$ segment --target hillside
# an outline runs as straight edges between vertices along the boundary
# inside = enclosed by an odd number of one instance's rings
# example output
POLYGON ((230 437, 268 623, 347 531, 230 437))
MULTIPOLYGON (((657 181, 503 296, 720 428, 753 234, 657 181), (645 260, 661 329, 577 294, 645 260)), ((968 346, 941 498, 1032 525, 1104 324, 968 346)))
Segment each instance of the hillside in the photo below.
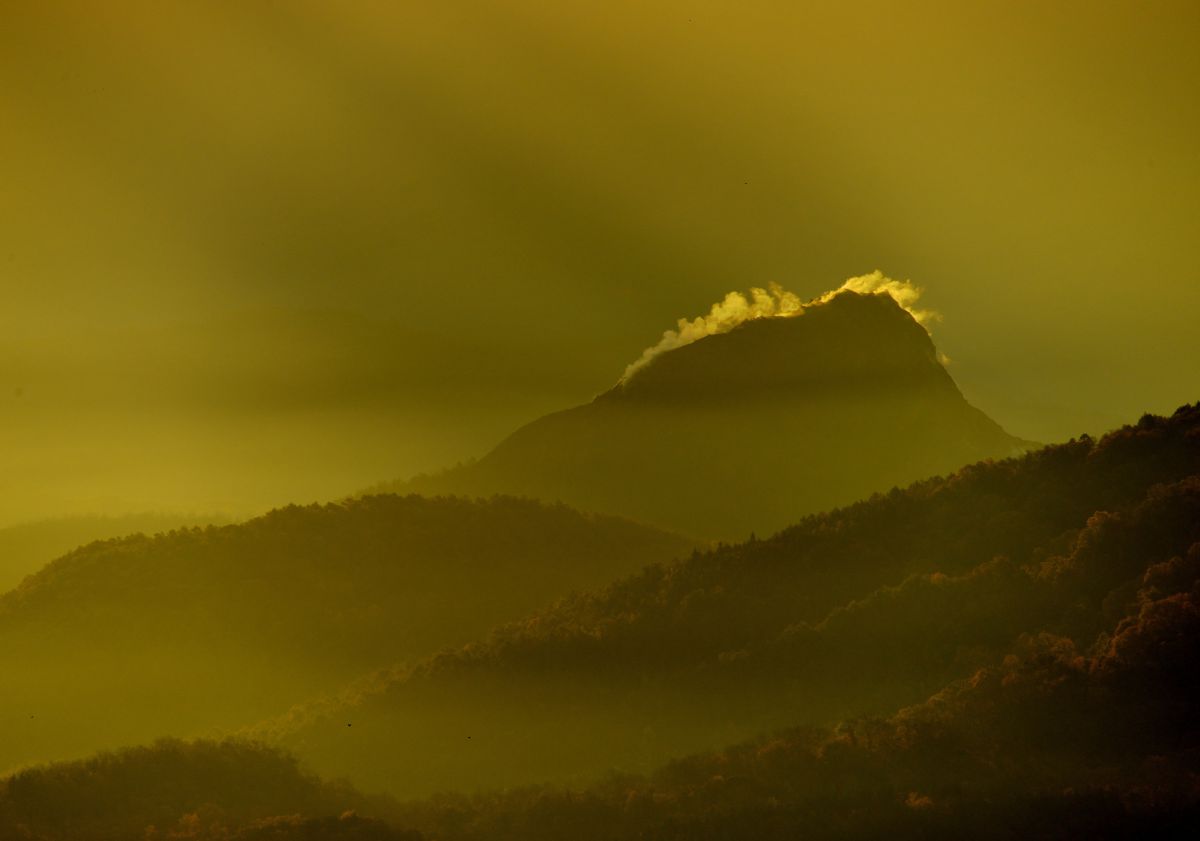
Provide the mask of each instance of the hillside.
POLYGON ((0 680, 7 714, 0 722, 0 770, 24 761, 80 755, 94 749, 235 725, 283 710, 300 698, 328 690, 364 672, 468 641, 575 588, 595 586, 646 565, 689 551, 693 544, 677 536, 626 521, 513 498, 478 500, 375 496, 334 505, 284 508, 241 524, 96 542, 66 554, 0 598, 0 647, 12 656, 0 680))
POLYGON ((1084 651, 1068 638, 1046 633, 1019 636, 1002 661, 946 686, 926 700, 888 715, 847 720, 828 728, 796 727, 716 751, 677 759, 644 776, 616 775, 583 789, 536 786, 474 794, 445 794, 401 804, 310 776, 288 755, 252 743, 171 742, 32 769, 0 781, 0 837, 46 841, 191 838, 327 841, 581 841, 646 838, 686 841, 816 839, 921 839, 1188 838, 1200 817, 1197 703, 1200 689, 1192 668, 1200 654, 1200 542, 1187 555, 1147 569, 1133 608, 1084 651))
MULTIPOLYGON (((200 838, 228 841, 605 841, 652 838, 667 841, 823 839, 1105 839, 1193 837, 1200 814, 1200 722, 1195 715, 1200 693, 1194 667, 1200 655, 1200 468, 1200 403, 1167 419, 1148 417, 1097 442, 1075 441, 1004 463, 981 466, 805 521, 771 541, 729 547, 674 565, 676 576, 648 572, 606 591, 559 605, 553 630, 548 615, 409 674, 408 682, 454 672, 474 683, 476 762, 496 747, 497 713, 486 672, 563 673, 578 659, 607 664, 604 681, 613 682, 632 666, 645 679, 668 671, 657 658, 683 659, 669 644, 639 660, 632 650, 678 622, 680 602, 662 582, 675 578, 686 588, 718 577, 744 593, 729 571, 741 566, 751 578, 773 553, 813 550, 839 565, 838 548, 880 561, 890 550, 883 540, 872 555, 860 529, 882 527, 895 541, 895 560, 932 550, 933 563, 955 573, 919 573, 828 613, 818 624, 800 622, 716 661, 737 668, 725 673, 708 658, 708 707, 732 677, 746 696, 808 671, 839 680, 856 672, 880 684, 941 671, 959 673, 907 705, 879 700, 879 714, 858 713, 852 701, 826 723, 807 722, 796 693, 779 716, 793 725, 658 764, 645 773, 617 772, 581 786, 529 785, 476 792, 462 790, 399 802, 315 778, 285 752, 248 742, 168 742, 28 770, 0 781, 0 837, 46 841, 200 838), (997 541, 1000 529, 978 537, 966 526, 939 539, 949 520, 990 510, 1011 537, 1004 555, 976 565, 974 555, 997 541), (632 628, 616 659, 600 655, 622 632, 632 628), (1045 537, 1090 507, 1082 525, 1045 537), (824 657, 812 657, 815 638, 825 635, 824 657), (584 618, 584 603, 608 620, 584 618), (653 598, 644 584, 660 581, 653 598)), ((373 746, 418 780, 446 758, 405 733, 396 742, 376 728, 373 746)), ((506 748, 509 760, 528 766, 530 751, 546 756, 546 709, 535 708, 506 748)), ((579 693, 565 699, 578 732, 598 717, 579 693)), ((631 720, 637 703, 627 682, 621 715, 631 720)), ((612 756, 600 743, 618 730, 593 735, 592 756, 612 756)), ((673 673, 705 672, 703 653, 673 673)), ((688 712, 678 696, 659 713, 688 712)), ((816 555, 793 555, 794 567, 816 555)))
POLYGON ((467 797, 437 797, 408 804, 391 819, 445 841, 567 841, 651 838, 672 841, 768 841, 790 839, 1073 839, 1192 838, 1200 821, 1199 684, 1194 667, 1200 655, 1200 542, 1185 557, 1149 566, 1130 610, 1086 646, 1050 633, 1021 634, 1002 661, 950 684, 922 702, 885 716, 855 718, 829 728, 793 728, 718 751, 674 760, 646 777, 617 775, 581 791, 539 786, 467 797))
POLYGON ((515 493, 573 504, 585 509, 618 513, 700 536, 743 539, 752 532, 766 535, 807 515, 985 458, 1008 456, 1027 448, 966 401, 941 363, 928 333, 889 295, 845 291, 781 317, 756 318, 659 355, 590 403, 540 418, 518 430, 477 462, 389 487, 426 493, 515 493))
POLYGON ((76 516, 26 522, 0 528, 0 593, 15 587, 26 576, 35 572, 50 561, 79 546, 99 540, 110 539, 136 533, 155 534, 185 527, 202 527, 206 525, 225 525, 229 518, 217 516, 193 516, 146 513, 117 516, 76 516))
POLYGON ((1156 571, 1194 557, 1200 536, 1200 413, 1200 405, 1180 408, 1171 418, 1147 417, 1100 440, 1076 440, 1001 462, 984 463, 803 521, 770 539, 717 548, 674 563, 650 567, 601 591, 578 595, 476 643, 405 670, 376 674, 332 699, 303 706, 255 731, 280 741, 324 773, 347 774, 365 786, 406 794, 550 780, 581 782, 609 768, 645 771, 675 756, 733 743, 792 724, 821 726, 860 715, 887 715, 977 671, 1001 666, 1022 636, 1051 634, 1088 653, 1139 612, 1156 571), (425 758, 418 771, 406 759, 413 754, 425 758))
POLYGON ((367 798, 346 785, 326 783, 303 771, 292 757, 258 744, 230 742, 162 740, 148 747, 128 748, 79 761, 35 767, 0 780, 0 838, 46 841, 155 841, 171 839, 314 841, 420 841, 420 833, 395 831, 369 814, 395 808, 385 801, 367 798))

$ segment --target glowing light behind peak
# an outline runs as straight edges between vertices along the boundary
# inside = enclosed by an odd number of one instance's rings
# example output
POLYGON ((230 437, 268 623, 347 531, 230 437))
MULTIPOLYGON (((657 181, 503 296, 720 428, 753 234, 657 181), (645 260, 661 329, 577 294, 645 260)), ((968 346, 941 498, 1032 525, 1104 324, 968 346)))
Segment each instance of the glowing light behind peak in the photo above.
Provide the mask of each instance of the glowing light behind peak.
POLYGON ((706 336, 728 332, 744 322, 762 318, 801 316, 807 308, 824 304, 846 291, 862 294, 887 294, 928 331, 932 323, 942 319, 937 311, 915 307, 924 290, 908 280, 895 280, 876 270, 868 274, 849 278, 839 287, 826 293, 807 303, 777 283, 769 284, 766 289, 753 287, 747 295, 735 290, 726 294, 722 300, 714 303, 707 314, 690 319, 680 318, 675 329, 665 331, 657 344, 645 349, 640 357, 626 368, 620 382, 625 382, 660 355, 692 343, 706 336))

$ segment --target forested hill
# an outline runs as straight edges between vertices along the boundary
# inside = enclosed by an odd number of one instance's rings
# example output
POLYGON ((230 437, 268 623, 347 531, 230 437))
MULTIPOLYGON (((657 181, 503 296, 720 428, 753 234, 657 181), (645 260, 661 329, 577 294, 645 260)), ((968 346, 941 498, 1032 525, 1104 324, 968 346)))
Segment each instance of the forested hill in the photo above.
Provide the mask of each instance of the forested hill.
POLYGON ((1082 646, 1068 636, 1047 632, 1020 635, 1002 659, 944 687, 926 700, 888 715, 856 717, 830 727, 795 727, 713 752, 677 759, 646 776, 614 775, 581 791, 541 786, 465 797, 437 797, 412 803, 389 816, 397 825, 417 828, 440 841, 604 841, 651 838, 666 841, 789 841, 793 839, 978 839, 982 841, 1028 841, 1032 839, 1191 839, 1200 825, 1199 682, 1194 665, 1200 660, 1200 542, 1187 555, 1149 566, 1130 597, 1127 612, 1082 646))
POLYGON ((115 516, 72 516, 20 523, 0 528, 0 593, 15 587, 25 576, 35 572, 50 561, 77 547, 94 541, 138 533, 154 534, 184 527, 200 527, 211 524, 224 526, 230 519, 219 515, 205 516, 158 513, 144 513, 115 516))
POLYGON ((77 761, 28 768, 0 781, 0 837, 10 841, 231 841, 421 841, 420 833, 395 830, 370 815, 395 809, 388 801, 367 798, 347 785, 325 782, 302 770, 293 757, 260 745, 240 742, 161 740, 150 746, 127 748, 77 761))
MULTIPOLYGON (((460 790, 400 803, 313 778, 285 753, 243 742, 170 742, 26 770, 0 781, 0 837, 44 841, 195 838, 228 841, 584 841, 784 841, 788 839, 1104 839, 1191 838, 1200 819, 1200 679, 1200 409, 1198 404, 1165 419, 1150 417, 1102 439, 1052 447, 1017 461, 981 466, 806 521, 774 539, 721 549, 633 577, 599 594, 574 599, 487 642, 438 659, 337 714, 337 731, 366 738, 341 745, 352 775, 410 791, 458 775, 460 790), (847 568, 857 556, 879 565, 882 578, 911 567, 926 569, 827 611, 821 620, 748 622, 754 604, 769 604, 746 583, 763 573, 800 594, 805 567, 819 556, 847 568), (609 765, 640 745, 649 773, 610 772, 589 785, 510 785, 518 774, 569 768, 568 757, 609 765), (646 746, 674 720, 703 720, 711 748, 659 764, 646 746), (730 617, 729 640, 706 637, 696 657, 682 657, 677 636, 730 617), (751 739, 722 741, 730 719, 791 724, 751 739), (506 773, 497 758, 511 762, 504 788, 471 793, 470 781, 506 773), (840 707, 843 712, 813 721, 811 703, 840 707), (396 715, 384 720, 372 705, 386 703, 396 715), (599 666, 600 680, 581 681, 582 673, 599 666)), ((796 614, 821 610, 807 597, 796 614)))
POLYGON ((167 735, 186 735, 214 725, 231 726, 285 709, 299 698, 323 692, 363 672, 468 641, 575 588, 598 585, 648 564, 686 553, 694 545, 683 538, 632 522, 514 498, 477 499, 376 496, 338 504, 288 507, 241 524, 103 541, 84 546, 53 562, 0 599, 0 648, 12 656, 0 677, 0 691, 16 714, 0 721, 0 769, 22 761, 72 755, 167 735))
POLYGON ((776 727, 833 722, 862 714, 881 714, 919 702, 950 682, 1002 663, 1024 635, 1052 634, 1085 652, 1106 645, 1126 620, 1135 621, 1154 571, 1194 556, 1200 528, 1200 405, 1182 407, 1170 418, 1148 416, 1097 441, 1084 438, 997 463, 983 463, 803 521, 771 538, 718 548, 675 563, 652 566, 601 591, 571 598, 476 643, 408 670, 361 682, 339 699, 304 706, 258 732, 272 734, 326 771, 403 793, 553 779, 581 779, 609 768, 644 769, 683 753, 728 744, 776 727), (413 751, 427 758, 418 770, 404 760, 413 751))
POLYGON ((520 428, 477 462, 389 487, 425 493, 518 493, 549 500, 561 499, 589 510, 619 513, 705 537, 743 539, 751 533, 768 534, 807 514, 841 505, 985 458, 1005 457, 1028 449, 1029 443, 1013 437, 966 400, 941 362, 928 333, 890 295, 843 292, 805 307, 798 316, 750 319, 727 332, 710 335, 664 353, 589 403, 542 417, 520 428))

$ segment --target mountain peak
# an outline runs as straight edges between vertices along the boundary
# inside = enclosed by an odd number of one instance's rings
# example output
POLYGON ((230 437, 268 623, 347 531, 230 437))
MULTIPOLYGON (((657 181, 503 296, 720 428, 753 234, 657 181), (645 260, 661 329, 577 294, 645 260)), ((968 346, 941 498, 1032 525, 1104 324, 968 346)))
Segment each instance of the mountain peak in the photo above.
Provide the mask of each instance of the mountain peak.
POLYGON ((599 399, 679 403, 706 402, 730 398, 783 400, 808 398, 819 392, 919 390, 958 395, 957 387, 938 361, 937 351, 928 333, 906 309, 890 295, 843 290, 789 313, 747 319, 725 332, 714 333, 656 355, 599 399))
POLYGON ((778 287, 729 294, 705 316, 681 321, 629 368, 619 384, 589 403, 545 416, 520 428, 479 461, 439 475, 414 479, 404 489, 424 493, 516 493, 629 516, 704 537, 735 537, 772 531, 813 513, 986 458, 1010 456, 1026 447, 967 402, 940 361, 924 324, 935 314, 913 308, 921 290, 877 272, 848 280, 843 286, 807 304, 778 287))

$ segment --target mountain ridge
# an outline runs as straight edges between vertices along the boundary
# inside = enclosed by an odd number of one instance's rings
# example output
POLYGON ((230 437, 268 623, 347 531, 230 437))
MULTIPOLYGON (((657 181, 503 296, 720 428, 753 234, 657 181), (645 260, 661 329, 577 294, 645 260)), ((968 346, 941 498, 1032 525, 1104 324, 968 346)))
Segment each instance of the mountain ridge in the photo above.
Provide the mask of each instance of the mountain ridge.
POLYGON ((721 547, 646 569, 597 591, 578 594, 457 651, 447 651, 412 667, 361 681, 341 698, 302 706, 250 732, 280 741, 329 773, 355 775, 357 781, 420 788, 495 785, 503 779, 578 781, 588 768, 647 769, 662 760, 721 741, 733 743, 782 726, 821 725, 854 714, 884 714, 924 700, 941 687, 1001 662, 1022 634, 1055 634, 1085 651, 1138 615, 1140 593, 1158 565, 1200 553, 1200 405, 1182 407, 1170 418, 1148 416, 1097 441, 1086 437, 1004 461, 979 464, 801 521, 770 538, 721 547), (403 765, 404 751, 382 748, 383 738, 430 756, 416 776, 403 765), (459 747, 455 732, 485 732, 459 747), (338 728, 347 719, 357 722, 352 736, 338 728))
POLYGON ((112 744, 111 739, 144 740, 168 733, 188 735, 242 722, 250 710, 284 710, 299 698, 337 686, 359 674, 466 641, 575 588, 598 585, 622 573, 690 550, 694 541, 631 521, 508 497, 477 499, 374 496, 336 504, 285 507, 240 524, 96 541, 62 556, 0 597, 0 649, 20 658, 21 668, 0 673, 0 690, 10 709, 30 712, 0 719, 0 770, 31 759, 65 757, 112 744))

